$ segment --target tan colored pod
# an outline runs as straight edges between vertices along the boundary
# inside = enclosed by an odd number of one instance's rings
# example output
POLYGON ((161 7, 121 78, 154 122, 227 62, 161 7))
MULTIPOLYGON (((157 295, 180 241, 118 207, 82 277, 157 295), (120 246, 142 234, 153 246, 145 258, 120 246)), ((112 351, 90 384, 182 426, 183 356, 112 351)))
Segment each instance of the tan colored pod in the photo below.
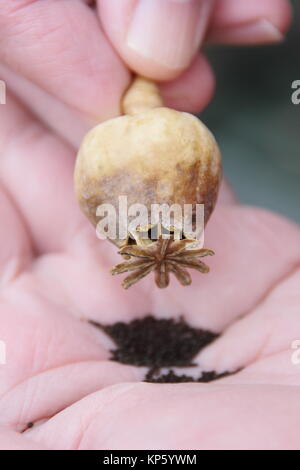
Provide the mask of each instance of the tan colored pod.
POLYGON ((190 114, 178 112, 167 108, 158 108, 133 116, 122 116, 99 125, 89 132, 82 143, 77 160, 75 174, 75 184, 78 201, 84 213, 95 226, 99 220, 96 215, 98 205, 109 202, 118 208, 118 197, 125 194, 128 198, 128 204, 142 203, 150 207, 153 203, 205 204, 206 223, 216 203, 220 177, 220 154, 214 138, 205 126, 196 118, 190 114))
MULTIPOLYGON (((96 212, 99 205, 107 203, 112 204, 118 212, 119 196, 127 196, 129 206, 136 203, 147 205, 149 212, 152 204, 187 204, 205 204, 205 222, 206 224, 216 204, 221 174, 221 157, 216 141, 205 125, 194 116, 163 107, 154 108, 141 112, 142 104, 141 82, 137 92, 131 89, 129 93, 134 101, 124 98, 125 109, 130 109, 133 115, 126 115, 108 121, 93 128, 84 138, 78 154, 75 171, 75 189, 80 208, 95 227, 99 221, 96 212), (138 105, 134 105, 138 97, 138 105)), ((136 262, 136 255, 132 252, 124 253, 124 247, 129 240, 110 240, 123 249, 123 253, 130 257, 128 269, 122 265, 121 272, 134 271, 132 262, 136 262)), ((184 284, 190 283, 190 277, 185 279, 173 270, 177 278, 184 284)), ((147 95, 146 103, 157 103, 157 91, 153 100, 147 95)), ((157 281, 159 287, 164 287, 168 282, 168 278, 161 282, 157 281)), ((155 240, 150 245, 154 251, 158 244, 155 240)), ((167 248, 168 252, 175 241, 170 240, 167 248)), ((167 267, 163 257, 159 266, 167 267)), ((158 271, 157 262, 152 270, 158 271)))

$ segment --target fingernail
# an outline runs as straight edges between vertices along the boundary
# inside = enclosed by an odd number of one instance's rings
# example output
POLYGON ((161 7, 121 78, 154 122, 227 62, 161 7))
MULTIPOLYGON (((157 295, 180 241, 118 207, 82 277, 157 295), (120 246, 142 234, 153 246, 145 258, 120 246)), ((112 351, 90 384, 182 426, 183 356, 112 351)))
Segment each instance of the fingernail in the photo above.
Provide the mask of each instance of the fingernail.
POLYGON ((170 69, 182 69, 188 66, 196 52, 205 34, 211 10, 212 0, 138 0, 137 5, 132 17, 127 36, 127 45, 138 54, 157 63, 161 64, 170 69))
POLYGON ((263 18, 236 26, 228 27, 216 31, 212 33, 212 37, 210 39, 215 42, 218 42, 234 44, 260 44, 277 43, 284 40, 284 36, 278 28, 267 19, 263 18))

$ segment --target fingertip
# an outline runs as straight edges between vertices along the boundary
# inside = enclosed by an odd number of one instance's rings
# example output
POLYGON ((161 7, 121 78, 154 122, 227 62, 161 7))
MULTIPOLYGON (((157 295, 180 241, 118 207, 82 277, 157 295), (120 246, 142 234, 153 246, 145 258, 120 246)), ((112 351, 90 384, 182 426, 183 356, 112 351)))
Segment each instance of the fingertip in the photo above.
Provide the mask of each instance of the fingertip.
POLYGON ((17 73, 66 105, 73 108, 78 112, 98 121, 108 119, 120 114, 120 98, 130 82, 130 74, 121 59, 111 45, 100 26, 96 16, 84 3, 63 1, 59 2, 44 2, 25 0, 18 0, 13 8, 12 2, 5 2, 11 6, 0 11, 0 59, 9 69, 17 73))
POLYGON ((236 2, 236 0, 220 0, 218 4, 218 8, 215 9, 207 39, 212 42, 232 44, 255 44, 274 43, 282 41, 286 32, 289 28, 292 20, 292 8, 291 3, 287 0, 253 0, 250 2, 236 2))
POLYGON ((159 81, 168 81, 176 79, 192 62, 194 58, 206 32, 208 22, 211 14, 212 0, 191 0, 187 1, 155 0, 110 0, 98 0, 98 8, 101 21, 107 35, 124 61, 134 72, 159 81))
POLYGON ((203 54, 199 54, 194 60, 190 67, 178 78, 171 82, 160 84, 160 87, 165 105, 180 111, 184 111, 193 113, 197 113, 203 110, 211 100, 215 90, 215 77, 212 69, 207 59, 203 54))
POLYGON ((287 33, 290 28, 291 25, 293 20, 293 10, 292 6, 290 2, 286 0, 275 0, 278 2, 278 6, 276 18, 274 18, 274 20, 273 24, 278 27, 278 28, 283 34, 287 33))
POLYGON ((293 10, 290 1, 286 0, 272 0, 273 8, 268 10, 269 14, 267 18, 282 34, 285 34, 289 29, 291 25, 293 18, 293 10))

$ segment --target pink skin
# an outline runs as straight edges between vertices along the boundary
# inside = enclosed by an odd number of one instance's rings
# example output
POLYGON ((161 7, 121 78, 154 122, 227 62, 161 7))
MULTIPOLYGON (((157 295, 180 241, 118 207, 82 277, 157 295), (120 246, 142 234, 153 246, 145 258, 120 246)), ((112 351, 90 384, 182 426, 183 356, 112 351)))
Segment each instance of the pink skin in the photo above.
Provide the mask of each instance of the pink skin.
MULTIPOLYGON (((1 287, 0 308, 1 325, 0 338, 7 346, 7 365, 0 365, 0 448, 5 449, 178 449, 299 449, 299 366, 293 364, 291 344, 300 339, 299 294, 300 268, 300 229, 288 221, 263 210, 239 205, 228 187, 223 185, 219 202, 206 233, 206 245, 218 254, 209 260, 212 272, 205 276, 194 272, 192 287, 182 289, 174 279, 167 290, 158 291, 150 277, 126 292, 120 288, 121 277, 111 277, 107 269, 118 260, 115 248, 107 242, 97 240, 93 229, 79 211, 73 196, 72 176, 74 164, 74 149, 47 128, 11 95, 0 117, 0 200, 1 221, 0 282, 1 287), (235 375, 208 385, 192 384, 160 385, 142 383, 146 369, 109 362, 110 339, 87 323, 88 318, 108 324, 118 320, 127 321, 150 312, 159 317, 177 317, 183 313, 189 324, 222 333, 222 337, 198 355, 196 369, 180 371, 197 376, 203 371, 243 370, 235 375), (21 434, 29 422, 36 422, 34 428, 21 434)), ((128 82, 128 71, 102 37, 90 46, 102 48, 104 68, 108 65, 115 70, 114 81, 107 82, 102 70, 94 70, 94 77, 85 76, 78 55, 87 46, 78 44, 72 58, 78 77, 85 81, 70 82, 65 75, 68 90, 57 90, 56 85, 62 78, 59 62, 62 57, 41 67, 39 45, 28 47, 32 55, 24 62, 11 35, 6 38, 11 48, 6 57, 11 69, 16 67, 35 82, 30 91, 41 98, 40 111, 49 109, 48 124, 53 125, 63 113, 71 118, 71 130, 79 129, 83 113, 92 115, 103 99, 101 120, 116 113, 121 93, 128 82), (42 93, 36 84, 55 95, 55 99, 42 93), (78 93, 81 86, 86 88, 86 100, 78 93), (106 94, 99 85, 102 78, 107 90, 106 94)), ((162 86, 170 104, 181 108, 184 101, 202 106, 209 96, 201 101, 189 84, 197 81, 203 70, 200 57, 182 77, 162 86)), ((16 94, 23 95, 24 80, 5 66, 16 94)), ((273 17, 281 18, 286 11, 285 2, 260 2, 256 5, 274 5, 273 17), (283 8, 281 17, 276 9, 283 8)), ((22 2, 30 5, 14 12, 25 17, 46 2, 22 2)), ((215 21, 227 23, 225 5, 229 7, 232 1, 226 0, 215 21)), ((86 15, 95 15, 79 2, 71 2, 86 15)), ((28 32, 24 29, 21 36, 25 47, 28 32)), ((1 11, 0 18, 2 36, 5 16, 1 11)), ((65 1, 52 2, 57 9, 65 1)), ((75 72, 69 64, 64 73, 75 72)), ((65 124, 64 132, 72 134, 65 124)))
MULTIPOLYGON (((214 86, 214 75, 204 55, 196 49, 192 51, 187 70, 170 70, 163 65, 134 53, 124 45, 128 22, 138 0, 98 0, 98 11, 89 9, 83 0, 8 0, 0 7, 0 77, 8 82, 11 89, 48 125, 75 146, 79 145, 81 139, 90 126, 119 114, 120 97, 130 83, 130 73, 125 63, 129 62, 132 69, 143 75, 152 75, 154 79, 163 81, 161 88, 167 106, 191 112, 201 111, 212 97, 214 86)), ((220 42, 230 42, 229 32, 234 35, 233 43, 277 42, 280 38, 270 35, 269 31, 263 35, 248 26, 262 19, 274 26, 281 36, 287 29, 291 20, 291 12, 288 0, 216 0, 214 9, 206 9, 207 39, 220 42)), ((164 28, 160 27, 156 34, 162 34, 161 43, 165 43, 164 28)), ((212 3, 212 0, 198 0, 203 3, 212 3)), ((177 48, 176 40, 173 47, 177 48)))

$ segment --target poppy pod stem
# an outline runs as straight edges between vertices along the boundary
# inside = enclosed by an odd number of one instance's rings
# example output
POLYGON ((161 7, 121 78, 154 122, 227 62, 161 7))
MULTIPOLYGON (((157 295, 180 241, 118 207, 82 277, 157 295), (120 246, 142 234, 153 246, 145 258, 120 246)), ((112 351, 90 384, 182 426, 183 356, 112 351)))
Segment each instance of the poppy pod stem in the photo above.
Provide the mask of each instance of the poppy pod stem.
POLYGON ((125 93, 122 103, 122 108, 123 114, 133 116, 154 108, 162 107, 163 103, 158 86, 152 81, 140 76, 134 77, 134 79, 129 88, 125 93))

